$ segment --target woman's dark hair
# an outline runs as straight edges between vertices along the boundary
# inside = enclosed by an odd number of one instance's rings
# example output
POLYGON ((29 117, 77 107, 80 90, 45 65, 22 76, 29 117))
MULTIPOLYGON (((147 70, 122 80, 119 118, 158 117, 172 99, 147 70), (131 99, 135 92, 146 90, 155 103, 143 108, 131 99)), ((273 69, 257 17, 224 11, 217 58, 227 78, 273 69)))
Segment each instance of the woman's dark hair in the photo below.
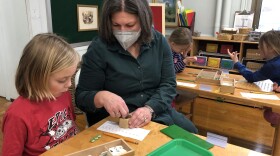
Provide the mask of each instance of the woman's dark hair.
POLYGON ((117 41, 113 34, 112 25, 112 15, 115 13, 123 11, 128 13, 137 15, 139 19, 141 28, 141 34, 138 40, 139 42, 150 43, 152 38, 152 13, 148 3, 147 0, 104 0, 103 2, 103 6, 101 16, 101 21, 99 27, 99 35, 102 40, 108 43, 113 43, 117 41))

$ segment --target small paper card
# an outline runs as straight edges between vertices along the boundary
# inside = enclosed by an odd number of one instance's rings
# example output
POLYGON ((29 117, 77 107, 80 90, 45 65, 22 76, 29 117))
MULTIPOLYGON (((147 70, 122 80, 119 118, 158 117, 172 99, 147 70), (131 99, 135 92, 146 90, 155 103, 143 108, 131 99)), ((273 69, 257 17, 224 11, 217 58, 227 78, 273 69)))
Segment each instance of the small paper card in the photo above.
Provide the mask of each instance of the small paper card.
POLYGON ((207 138, 206 140, 211 143, 217 146, 219 146, 225 148, 227 144, 228 138, 223 136, 208 132, 207 133, 207 138))
POLYGON ((151 131, 141 128, 134 128, 130 129, 122 128, 119 127, 118 123, 110 121, 106 121, 106 122, 96 129, 98 130, 107 132, 116 134, 127 137, 135 139, 142 141, 148 134, 151 131))

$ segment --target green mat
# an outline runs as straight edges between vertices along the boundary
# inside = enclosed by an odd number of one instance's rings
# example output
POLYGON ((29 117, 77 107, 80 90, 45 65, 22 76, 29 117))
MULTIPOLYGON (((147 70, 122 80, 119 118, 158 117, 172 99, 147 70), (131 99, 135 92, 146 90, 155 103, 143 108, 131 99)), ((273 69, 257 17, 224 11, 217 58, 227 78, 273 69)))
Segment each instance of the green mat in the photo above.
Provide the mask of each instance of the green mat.
POLYGON ((208 150, 214 146, 213 144, 209 143, 202 139, 187 131, 183 129, 176 125, 172 125, 168 127, 161 130, 160 131, 166 135, 174 139, 179 138, 184 139, 203 148, 208 150))

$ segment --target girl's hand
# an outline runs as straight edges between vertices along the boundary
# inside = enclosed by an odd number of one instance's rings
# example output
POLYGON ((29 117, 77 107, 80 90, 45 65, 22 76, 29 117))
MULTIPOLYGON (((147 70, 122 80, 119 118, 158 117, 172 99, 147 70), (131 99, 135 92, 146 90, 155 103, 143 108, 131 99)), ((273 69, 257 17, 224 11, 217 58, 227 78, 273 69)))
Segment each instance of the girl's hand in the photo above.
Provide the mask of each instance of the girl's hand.
POLYGON ((237 53, 237 51, 231 53, 229 50, 230 49, 227 49, 228 53, 228 54, 233 61, 235 63, 239 61, 238 58, 238 54, 240 53, 237 53))
POLYGON ((187 62, 196 62, 197 61, 197 57, 195 56, 189 56, 191 57, 187 57, 185 58, 187 62))
POLYGON ((94 102, 96 106, 96 108, 99 108, 104 107, 108 113, 109 113, 111 117, 121 117, 125 118, 129 113, 128 107, 127 106, 124 100, 119 96, 111 92, 107 91, 100 91, 95 95, 94 102))
POLYGON ((131 128, 135 128, 142 127, 149 123, 150 122, 152 117, 150 111, 147 107, 141 107, 135 110, 135 111, 131 113, 131 117, 129 121, 129 127, 131 128))

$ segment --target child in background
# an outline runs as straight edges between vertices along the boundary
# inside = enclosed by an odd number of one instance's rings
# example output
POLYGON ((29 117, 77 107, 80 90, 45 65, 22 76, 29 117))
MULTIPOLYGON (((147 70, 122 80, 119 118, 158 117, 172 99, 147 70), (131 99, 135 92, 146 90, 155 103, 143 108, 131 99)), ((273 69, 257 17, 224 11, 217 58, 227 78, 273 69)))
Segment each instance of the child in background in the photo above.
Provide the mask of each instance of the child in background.
POLYGON ((191 50, 192 44, 192 36, 191 31, 187 28, 182 27, 178 27, 172 32, 168 40, 168 42, 171 48, 173 56, 174 67, 175 69, 175 73, 178 73, 183 71, 185 67, 188 62, 194 62, 198 59, 195 56, 191 57, 187 57, 188 52, 191 50))
MULTIPOLYGON (((249 82, 255 82, 263 80, 269 79, 274 82, 274 89, 275 91, 279 91, 278 85, 279 87, 280 83, 280 31, 276 31, 272 30, 267 32, 262 35, 259 41, 259 46, 260 54, 266 61, 262 68, 255 72, 253 72, 249 70, 242 64, 238 61, 238 54, 237 52, 233 52, 231 53, 228 49, 228 53, 231 58, 235 64, 234 63, 235 69, 236 67, 241 75, 249 82)), ((266 108, 264 112, 264 116, 267 121, 274 125, 275 124, 279 124, 280 122, 280 115, 271 111, 271 108, 266 108)))
POLYGON ((69 138, 77 134, 79 130, 75 123, 75 117, 72 104, 71 95, 67 90, 71 85, 71 77, 75 72, 80 59, 79 56, 69 44, 61 38, 53 34, 38 34, 24 48, 18 67, 16 74, 15 83, 19 96, 10 106, 4 115, 2 132, 3 130, 3 139, 2 154, 6 156, 13 156, 26 155, 31 156, 39 155, 69 138))

